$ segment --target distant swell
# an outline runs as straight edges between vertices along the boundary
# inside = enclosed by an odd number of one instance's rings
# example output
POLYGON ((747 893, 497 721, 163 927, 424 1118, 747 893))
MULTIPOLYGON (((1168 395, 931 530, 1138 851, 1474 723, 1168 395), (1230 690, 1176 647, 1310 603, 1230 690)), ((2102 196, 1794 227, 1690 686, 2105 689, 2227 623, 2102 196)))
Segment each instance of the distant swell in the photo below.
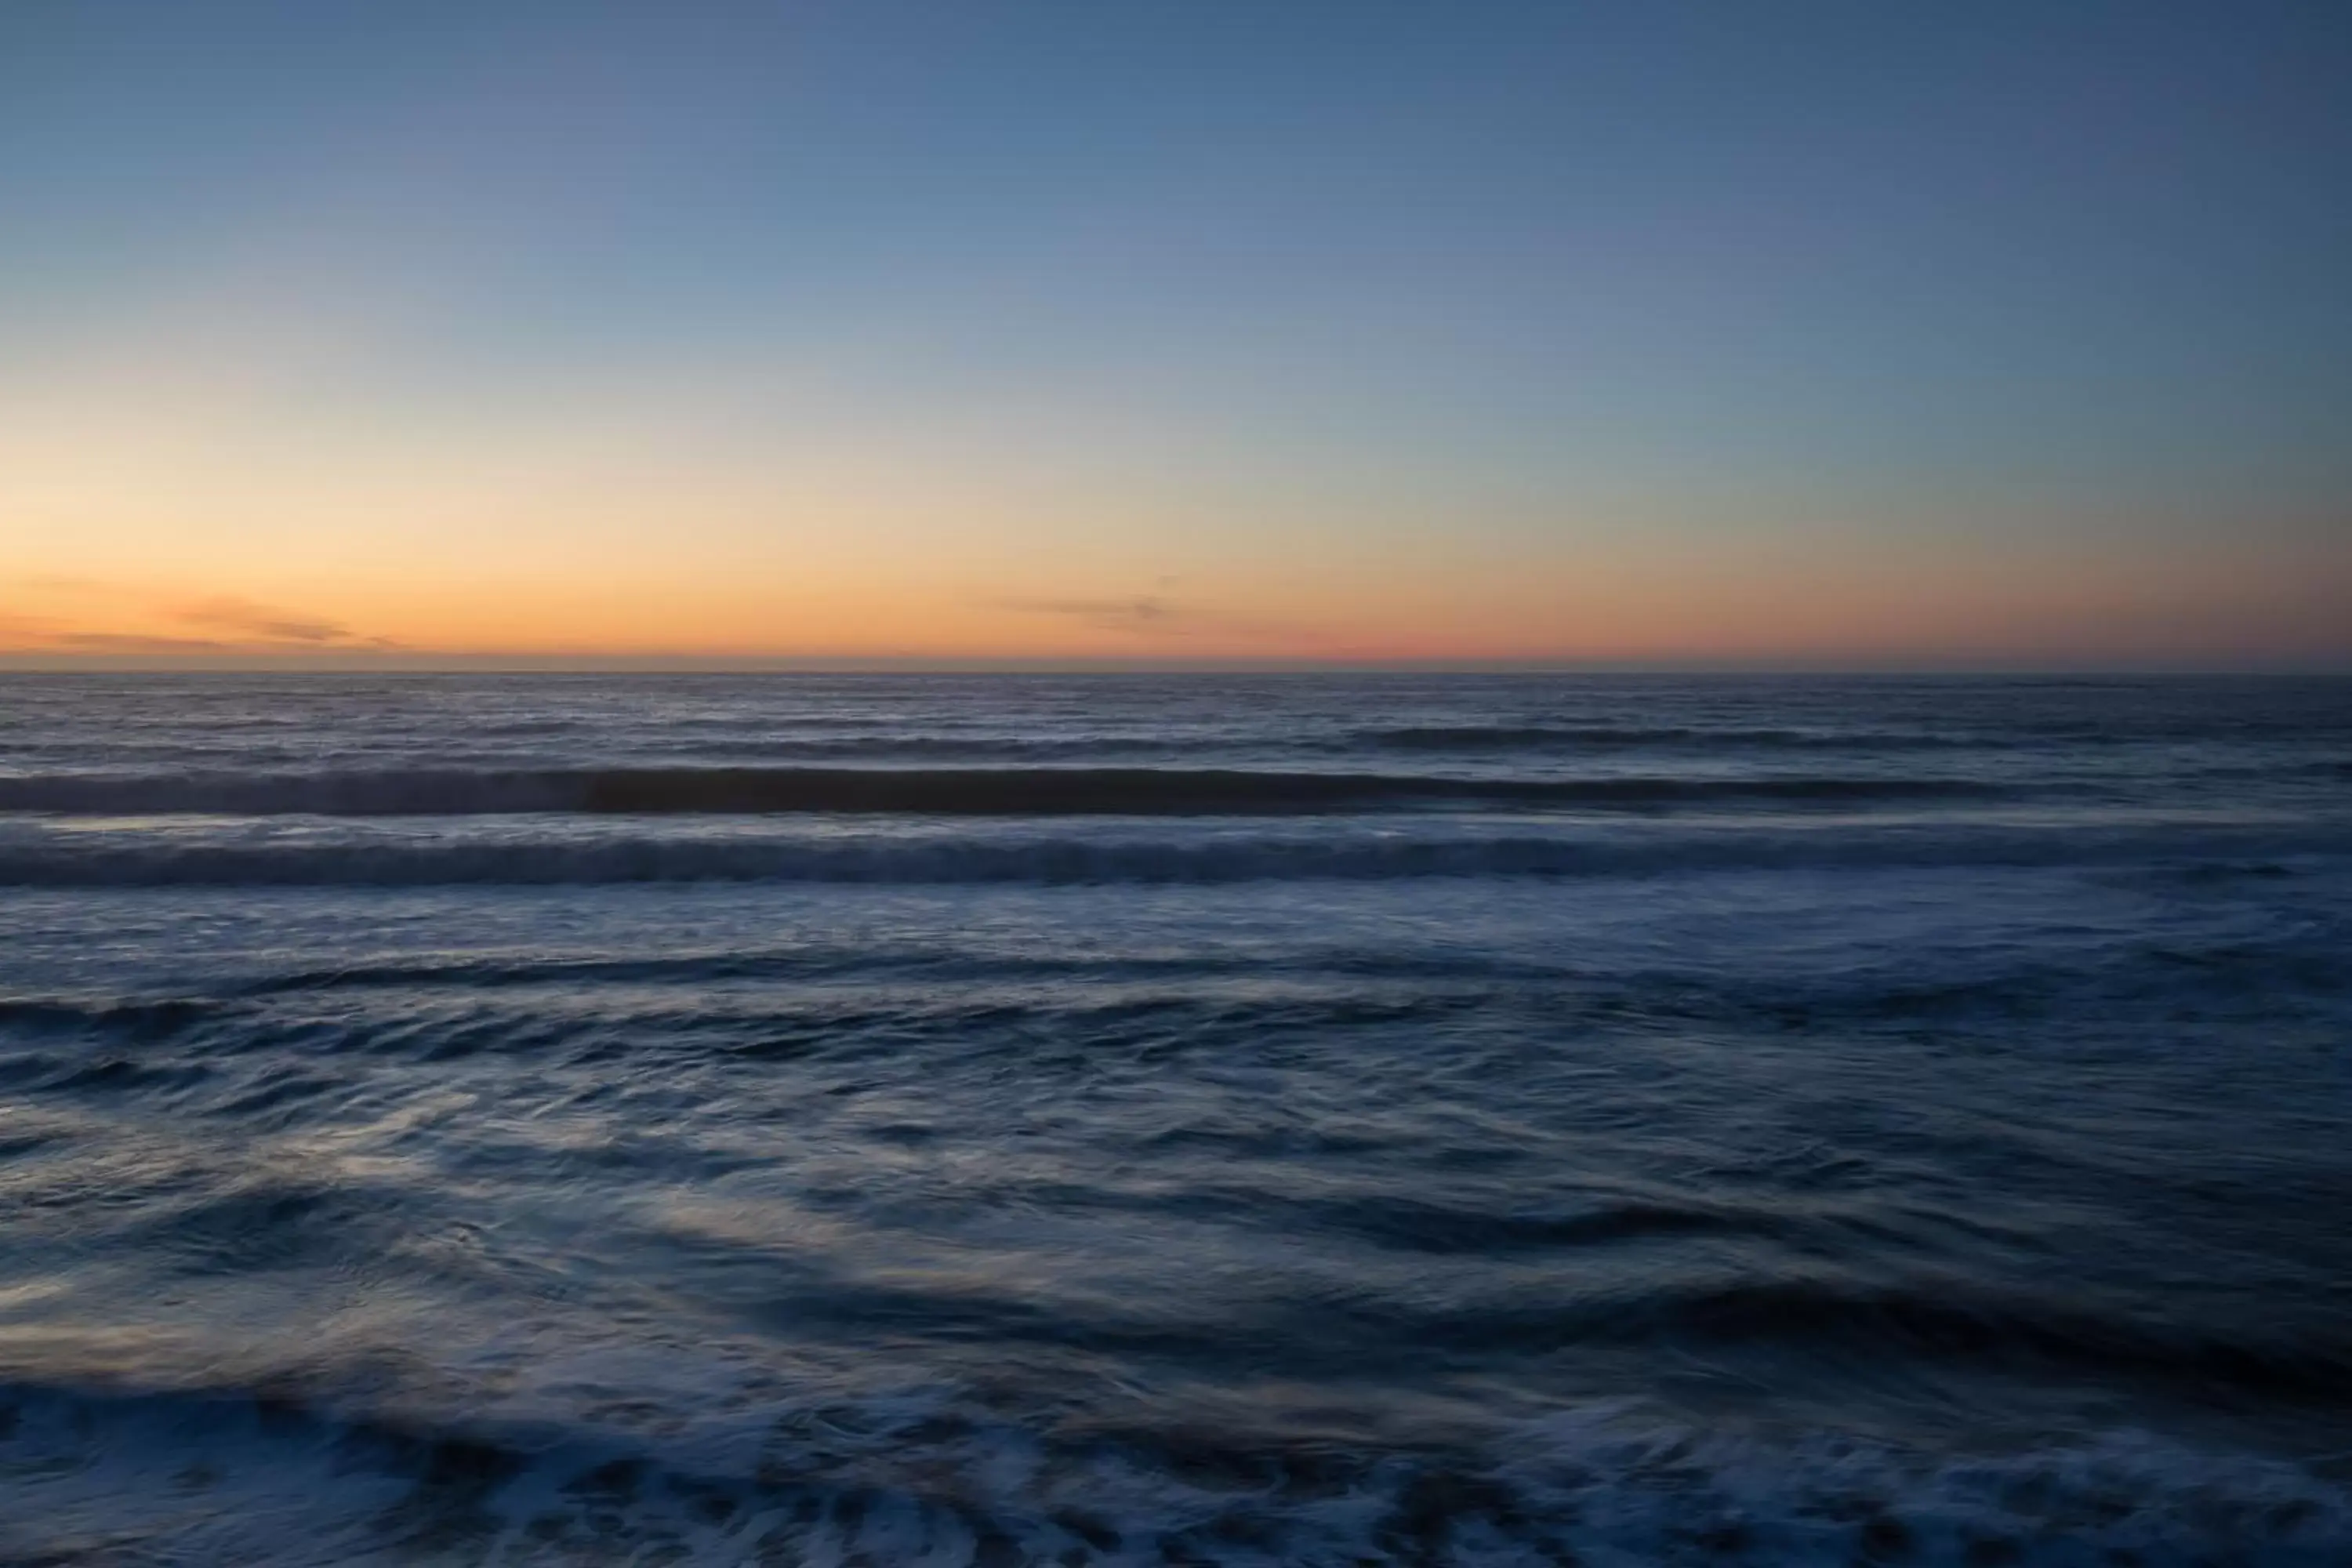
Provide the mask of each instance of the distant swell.
POLYGON ((1832 733, 1786 729, 1722 729, 1690 726, 1573 726, 1538 725, 1434 725, 1370 729, 1358 732, 1361 742, 1378 748, 1411 752, 1468 752, 1673 747, 1879 751, 1952 748, 1961 743, 1949 737, 1903 733, 1832 733))
POLYGON ((848 837, 635 837, 578 840, 389 839, 338 843, 90 842, 0 846, 0 887, 584 885, 709 881, 909 884, 1225 884, 1265 880, 1620 876, 1725 870, 2158 864, 2189 871, 2216 864, 2211 856, 2262 854, 2282 847, 2236 836, 2196 845, 2165 830, 2102 834, 2025 829, 2012 832, 1706 832, 1627 838, 1575 833, 1424 837, 1300 833, 1201 839, 1104 839, 1073 837, 996 840, 848 837))
POLYGON ((1559 780, 1454 778, 1384 773, 1130 768, 866 769, 666 768, 494 771, 442 770, 161 775, 39 775, 0 778, 0 811, 106 816, 180 815, 463 816, 512 814, 650 814, 892 813, 954 816, 1284 814, 1447 805, 1654 809, 1693 804, 1843 805, 1988 795, 1993 786, 1965 780, 1797 775, 1737 779, 1657 777, 1559 780))

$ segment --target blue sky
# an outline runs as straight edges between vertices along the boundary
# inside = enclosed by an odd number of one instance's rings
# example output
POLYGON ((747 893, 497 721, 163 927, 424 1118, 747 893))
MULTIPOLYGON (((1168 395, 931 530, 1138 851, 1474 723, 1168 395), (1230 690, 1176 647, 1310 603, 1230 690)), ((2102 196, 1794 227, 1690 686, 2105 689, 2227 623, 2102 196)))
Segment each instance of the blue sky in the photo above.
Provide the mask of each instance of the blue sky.
POLYGON ((2352 647, 2327 611, 2352 578, 2352 8, 2321 5, 893 4, 17 4, 0 14, 0 408, 33 411, 0 457, 0 639, 168 634, 173 606, 238 594, 448 652, 489 649, 496 605, 547 648, 589 652, 624 583, 655 581, 668 612, 621 617, 614 647, 750 653, 1083 651, 1612 657, 2336 658, 2352 647), (1164 607, 1125 626, 1004 608, 1141 596, 1164 607), (1758 585, 1751 604, 1708 577, 1730 561, 1758 585))

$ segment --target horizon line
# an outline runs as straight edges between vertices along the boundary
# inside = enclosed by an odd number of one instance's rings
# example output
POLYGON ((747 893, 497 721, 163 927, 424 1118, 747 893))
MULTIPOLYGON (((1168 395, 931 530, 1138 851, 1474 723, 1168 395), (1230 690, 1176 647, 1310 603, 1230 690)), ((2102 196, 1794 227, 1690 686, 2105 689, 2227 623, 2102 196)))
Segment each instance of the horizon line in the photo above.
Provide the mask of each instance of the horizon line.
POLYGON ((2352 678, 2352 654, 2330 658, 2146 659, 1868 659, 1339 658, 1163 658, 874 656, 809 657, 422 655, 324 659, 248 655, 172 659, 56 655, 0 651, 0 674, 238 675, 779 675, 909 674, 1300 675, 1402 674, 1640 676, 1643 675, 2081 678, 2090 677, 2352 678))

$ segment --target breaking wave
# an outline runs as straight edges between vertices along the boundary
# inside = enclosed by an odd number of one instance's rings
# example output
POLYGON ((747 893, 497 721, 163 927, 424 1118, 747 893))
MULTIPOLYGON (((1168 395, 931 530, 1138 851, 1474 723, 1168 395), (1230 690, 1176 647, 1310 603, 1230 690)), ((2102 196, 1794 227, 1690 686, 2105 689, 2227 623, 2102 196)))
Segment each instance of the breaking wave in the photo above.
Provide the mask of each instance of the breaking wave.
POLYGON ((1780 1441, 1641 1421, 1606 1405, 1520 1426, 1503 1443, 1414 1449, 1258 1440, 1204 1431, 1033 1432, 934 1394, 781 1410, 658 1439, 593 1424, 485 1421, 456 1426, 278 1392, 21 1384, 0 1387, 0 1548, 39 1562, 98 1560, 47 1551, 63 1539, 106 1543, 105 1561, 352 1563, 917 1562, 956 1567, 1181 1562, 1212 1564, 1522 1562, 2060 1564, 2241 1561, 2321 1568, 2352 1553, 2352 1501, 2342 1486, 2292 1463, 2206 1452, 2125 1431, 2032 1449, 1931 1458, 1893 1446, 1800 1436, 1780 1441))

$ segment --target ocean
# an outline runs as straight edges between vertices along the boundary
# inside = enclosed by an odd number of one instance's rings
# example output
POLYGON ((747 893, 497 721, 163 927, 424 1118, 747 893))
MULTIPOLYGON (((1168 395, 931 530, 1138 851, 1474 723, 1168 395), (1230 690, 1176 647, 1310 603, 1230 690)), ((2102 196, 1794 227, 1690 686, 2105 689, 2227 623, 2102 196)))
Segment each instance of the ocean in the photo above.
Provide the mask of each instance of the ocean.
POLYGON ((2352 1563, 2352 682, 2327 679, 1321 675, 17 675, 0 676, 0 1563, 1485 1564, 2331 1564, 2352 1563))

